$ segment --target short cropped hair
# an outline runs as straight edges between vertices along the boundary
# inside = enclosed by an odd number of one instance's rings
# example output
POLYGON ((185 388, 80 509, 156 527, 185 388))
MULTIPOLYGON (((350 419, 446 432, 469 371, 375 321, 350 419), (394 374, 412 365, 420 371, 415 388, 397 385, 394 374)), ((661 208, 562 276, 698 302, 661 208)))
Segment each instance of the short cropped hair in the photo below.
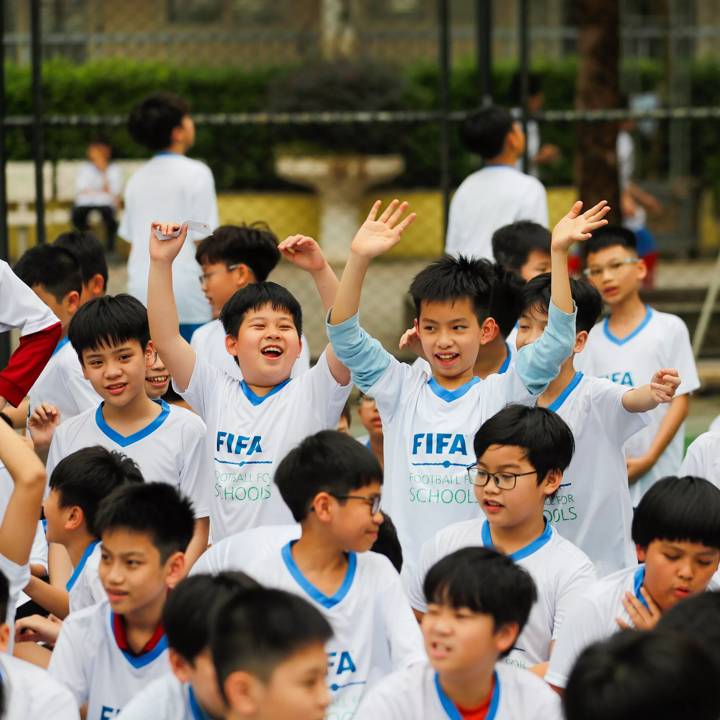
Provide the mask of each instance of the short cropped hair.
POLYGON ((99 275, 103 278, 105 288, 107 288, 108 278, 108 267, 103 246, 96 236, 88 231, 73 230, 60 235, 53 241, 53 246, 64 248, 72 253, 77 259, 80 269, 82 283, 87 284, 94 276, 99 275))
MULTIPOLYGON (((0 624, 5 623, 6 621, 8 605, 10 600, 10 588, 7 576, 0 569, 0 624)), ((14 628, 11 628, 11 632, 13 632, 14 628)))
POLYGON ((465 119, 460 128, 460 138, 469 150, 479 155, 486 160, 494 158, 503 151, 506 138, 513 126, 513 117, 507 109, 500 107, 494 106, 479 110, 465 119))
POLYGON ((583 244, 583 252, 585 259, 589 255, 600 251, 609 247, 617 246, 621 246, 629 250, 634 253, 637 253, 637 240, 634 232, 621 226, 611 225, 607 225, 593 232, 591 237, 583 244))
POLYGON ((237 291, 222 308, 220 318, 226 334, 236 336, 245 317, 248 312, 258 310, 269 303, 273 310, 287 312, 291 315, 299 337, 302 332, 302 312, 300 304, 290 291, 278 284, 271 281, 264 281, 251 284, 237 291))
POLYGON ((274 479, 282 497, 296 521, 300 522, 308 515, 314 498, 322 491, 333 495, 347 495, 374 482, 382 483, 383 477, 382 469, 375 455, 350 435, 333 430, 326 430, 307 437, 296 447, 287 454, 277 467, 274 479))
POLYGON ((267 683, 277 666, 297 652, 315 644, 325 644, 332 636, 332 628, 320 611, 300 596, 277 589, 256 589, 236 593, 220 606, 214 614, 213 629, 211 636, 211 650, 220 688, 225 699, 225 681, 231 673, 238 671, 249 672, 267 683))
POLYGON ((110 451, 100 446, 91 446, 76 451, 63 458, 55 467, 49 479, 49 487, 58 492, 58 503, 60 507, 78 506, 82 509, 87 530, 92 535, 97 537, 95 519, 98 508, 102 500, 117 488, 129 483, 143 483, 144 479, 137 464, 131 459, 117 451, 110 451))
POLYGON ((642 717, 657 720, 674 720, 678 718, 691 718, 695 720, 716 720, 720 715, 720 684, 707 676, 707 668, 711 661, 701 646, 689 638, 656 631, 649 632, 627 631, 615 634, 607 640, 590 645, 580 655, 570 674, 563 698, 565 720, 637 720, 642 717))
POLYGON ((569 465, 573 455, 575 446, 573 434, 566 422, 557 414, 543 407, 530 407, 518 404, 511 404, 501 410, 482 424, 474 437, 474 449, 478 463, 491 445, 517 446, 524 450, 528 461, 537 472, 537 485, 541 484, 549 472, 553 470, 564 471, 569 465))
POLYGON ((14 273, 31 288, 38 285, 54 297, 57 302, 61 302, 69 293, 74 291, 80 294, 82 290, 82 282, 80 266, 77 258, 73 253, 64 248, 46 244, 39 244, 29 249, 22 255, 13 268, 14 273))
POLYGON ((492 237, 492 250, 496 261, 508 269, 518 273, 527 261, 531 252, 536 251, 550 255, 551 239, 551 234, 549 230, 538 223, 526 220, 522 220, 504 226, 495 231, 492 237))
POLYGON ((163 610, 162 623, 168 638, 168 645, 175 650, 191 664, 203 650, 209 646, 212 622, 216 608, 223 604, 233 595, 240 591, 261 588, 260 584, 243 572, 221 572, 215 575, 199 574, 184 578, 168 596, 163 610))
MULTIPOLYGON (((577 307, 576 324, 576 332, 584 331, 589 332, 596 323, 602 311, 602 299, 600 294, 588 281, 572 279, 570 281, 572 299, 577 307)), ((528 281, 522 288, 523 310, 536 310, 544 314, 548 314, 551 300, 551 273, 543 273, 528 281)))
POLYGON ((183 118, 189 114, 190 108, 188 102, 179 96, 168 92, 157 92, 145 98, 131 110, 128 121, 128 130, 133 140, 152 151, 158 151, 168 148, 172 141, 172 133, 173 129, 182 125, 183 118))
POLYGON ((96 350, 102 346, 116 346, 135 339, 144 351, 150 339, 147 311, 144 305, 137 299, 127 294, 119 294, 94 298, 81 306, 71 319, 68 329, 68 337, 82 364, 82 354, 84 350, 96 350))
POLYGON ((250 225, 228 225, 220 226, 198 244, 195 257, 198 263, 234 265, 243 264, 250 269, 258 282, 265 281, 270 273, 277 265, 281 256, 278 246, 278 238, 265 223, 254 223, 250 225))
POLYGON ((148 534, 160 554, 161 562, 165 562, 173 553, 185 551, 193 535, 195 522, 192 503, 173 486, 163 482, 152 482, 143 484, 127 484, 115 490, 102 501, 98 509, 95 520, 96 530, 99 537, 108 532, 119 529, 148 534))
POLYGON ((633 516, 631 532, 633 543, 646 549, 654 540, 698 543, 710 547, 720 549, 720 490, 713 483, 701 478, 690 476, 681 477, 669 476, 658 481, 643 496, 633 516))
MULTIPOLYGON (((510 88, 510 96, 514 104, 520 105, 522 98, 522 76, 520 72, 515 72, 512 78, 510 88)), ((529 72, 527 77, 528 87, 528 97, 532 97, 542 92, 542 76, 536 72, 529 72)))
POLYGON ((388 558, 399 574, 402 571, 403 559, 402 547, 400 543, 395 525, 390 515, 383 511, 383 522, 378 529, 378 536, 371 549, 375 553, 381 554, 388 558))
POLYGON ((493 282, 488 309, 488 315, 496 321, 501 335, 504 339, 510 334, 517 323, 522 309, 522 290, 523 282, 518 275, 496 262, 493 266, 495 278, 493 282))
POLYGON ((444 557, 430 568, 424 580, 423 591, 427 603, 444 605, 456 608, 466 608, 475 613, 486 614, 492 617, 495 630, 506 624, 517 623, 521 632, 526 623, 533 605, 537 599, 536 585, 528 572, 509 557, 492 549, 478 546, 462 548, 444 557))

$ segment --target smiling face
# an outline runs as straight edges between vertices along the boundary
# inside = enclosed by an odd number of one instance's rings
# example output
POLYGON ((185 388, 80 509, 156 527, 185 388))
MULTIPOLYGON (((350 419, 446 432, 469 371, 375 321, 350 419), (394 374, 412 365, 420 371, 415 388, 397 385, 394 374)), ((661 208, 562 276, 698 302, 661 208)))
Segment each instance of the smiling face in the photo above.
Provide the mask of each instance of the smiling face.
POLYGON ((320 509, 321 514, 325 510, 326 514, 321 516, 327 519, 329 525, 332 530, 332 535, 345 552, 364 552, 370 549, 378 538, 379 529, 384 520, 382 512, 372 513, 372 499, 381 495, 382 491, 382 485, 378 480, 360 488, 354 489, 348 493, 352 498, 340 500, 321 492, 318 497, 323 496, 327 499, 325 508, 320 509))
POLYGON ((638 292, 643 280, 647 274, 645 263, 631 250, 621 245, 614 245, 602 249, 596 252, 588 254, 587 263, 588 276, 590 281, 601 294, 604 301, 610 306, 620 304, 638 292))
POLYGON ((145 387, 147 395, 152 399, 159 399, 166 393, 170 385, 171 379, 167 370, 158 354, 155 353, 153 365, 146 370, 145 379, 145 387))

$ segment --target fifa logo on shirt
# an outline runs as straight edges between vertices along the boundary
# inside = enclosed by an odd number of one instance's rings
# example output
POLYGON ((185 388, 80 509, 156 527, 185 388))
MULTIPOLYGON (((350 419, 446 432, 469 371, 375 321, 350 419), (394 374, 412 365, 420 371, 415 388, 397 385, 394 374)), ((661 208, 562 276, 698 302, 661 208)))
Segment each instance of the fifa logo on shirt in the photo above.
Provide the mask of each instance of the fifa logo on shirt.
POLYGON ((632 377, 631 373, 627 371, 620 371, 608 374, 603 377, 610 380, 614 383, 624 386, 636 387, 632 377))
POLYGON ((251 437, 247 436, 237 435, 223 431, 218 431, 216 437, 216 450, 219 452, 224 450, 237 455, 243 454, 247 456, 263 452, 261 445, 262 437, 256 435, 251 437))
POLYGON ((120 712, 120 709, 117 709, 107 706, 102 705, 101 711, 99 720, 110 720, 118 716, 120 712))
POLYGON ((418 433, 413 436, 412 449, 412 455, 425 454, 445 454, 452 455, 456 454, 467 455, 465 435, 457 433, 453 434, 449 433, 418 433))
MULTIPOLYGON (((334 651, 328 653, 328 672, 330 675, 334 668, 335 677, 348 673, 355 673, 357 669, 349 651, 334 651)), ((365 681, 361 681, 339 682, 335 681, 330 684, 330 690, 335 691, 353 685, 360 685, 365 684, 365 681)))

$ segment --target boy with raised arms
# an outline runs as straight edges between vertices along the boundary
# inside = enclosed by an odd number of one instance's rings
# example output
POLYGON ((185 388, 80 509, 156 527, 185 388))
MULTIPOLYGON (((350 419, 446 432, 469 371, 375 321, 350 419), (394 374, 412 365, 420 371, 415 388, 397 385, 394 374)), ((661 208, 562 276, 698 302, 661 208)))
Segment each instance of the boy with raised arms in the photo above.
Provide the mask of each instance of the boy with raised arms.
MULTIPOLYGON (((569 425, 575 440, 576 451, 557 491, 546 499, 545 515, 558 532, 585 552, 593 562, 600 577, 637 563, 635 550, 630 539, 632 511, 623 446, 626 441, 648 424, 650 418, 644 413, 671 401, 680 382, 675 369, 657 369, 648 384, 634 388, 618 385, 609 380, 585 375, 574 368, 575 355, 581 352, 601 310, 601 297, 589 283, 571 280, 571 291, 577 309, 575 346, 572 353, 563 363, 559 374, 538 398, 538 404, 559 414, 569 425)), ((523 310, 518 325, 517 348, 536 341, 544 331, 547 324, 551 279, 547 273, 529 281, 523 288, 523 310)))
MULTIPOLYGON (((199 357, 179 333, 172 284, 172 263, 183 244, 187 226, 153 224, 150 241, 151 262, 148 291, 150 324, 154 342, 173 379, 175 387, 207 423, 208 452, 213 459, 215 478, 209 499, 214 543, 234 533, 261 525, 291 523, 291 514, 273 484, 274 469, 287 451, 311 433, 336 426, 351 387, 349 373, 329 346, 312 369, 292 380, 291 371, 301 351, 302 311, 295 297, 283 287, 271 282, 252 283, 235 293, 222 309, 221 320, 226 331, 226 350, 237 357, 243 378, 240 382, 199 357), (177 238, 161 241, 156 235, 156 229, 165 234, 181 231, 177 238)), ((294 236, 281 243, 280 250, 292 262, 312 275, 326 310, 334 301, 338 282, 315 240, 302 236, 294 236)))
POLYGON ((87 704, 86 717, 90 720, 108 720, 115 717, 126 703, 150 682, 170 671, 166 639, 161 621, 163 609, 169 590, 177 584, 186 572, 184 551, 193 535, 192 504, 167 483, 129 484, 114 491, 103 501, 96 518, 96 528, 101 538, 100 578, 107 595, 107 601, 70 614, 64 622, 49 665, 49 673, 71 690, 79 707, 87 704))
POLYGON ((328 324, 328 333, 337 354, 352 371, 355 385, 376 399, 384 427, 385 472, 390 482, 385 505, 394 518, 409 571, 415 564, 422 543, 448 524, 477 517, 476 501, 465 470, 473 464, 472 437, 481 424, 512 400, 531 404, 557 374, 564 359, 571 353, 575 335, 575 318, 567 271, 567 257, 570 246, 606 223, 603 218, 608 209, 604 201, 584 213, 578 202, 554 229, 552 243, 552 298, 549 326, 541 339, 519 352, 515 364, 505 374, 492 374, 482 381, 474 375, 474 367, 482 337, 495 323, 479 300, 474 264, 464 259, 444 259, 427 267, 413 281, 411 289, 417 312, 416 325, 424 353, 432 368, 432 378, 422 370, 399 362, 359 326, 358 311, 363 282, 371 259, 390 249, 413 220, 414 213, 403 218, 408 205, 395 200, 381 213, 378 201, 351 243, 350 253, 328 324))
POLYGON ((557 688, 565 688, 573 665, 584 648, 613 634, 620 628, 652 629, 663 613, 685 598, 705 591, 720 563, 720 490, 706 480, 692 477, 667 477, 655 484, 642 499, 634 514, 632 525, 632 536, 641 565, 618 571, 592 585, 578 597, 562 626, 545 679, 557 688))
POLYGON ((510 405, 485 422, 475 435, 474 444, 477 463, 467 470, 481 511, 475 519, 449 525, 423 544, 415 573, 404 572, 404 578, 411 603, 418 617, 428 611, 423 585, 426 574, 437 561, 458 549, 471 546, 493 547, 507 555, 530 574, 536 586, 537 598, 522 632, 505 661, 524 668, 548 662, 563 621, 574 601, 595 579, 594 567, 586 555, 558 533, 544 515, 545 503, 563 483, 563 474, 573 455, 574 443, 571 431, 561 418, 544 408, 510 405))
POLYGON ((485 720, 561 720, 559 699, 542 681, 531 673, 499 662, 516 644, 537 597, 533 581, 529 574, 506 556, 487 548, 472 547, 458 550, 442 559, 430 568, 423 585, 428 611, 421 621, 427 661, 390 675, 369 691, 355 716, 356 720, 485 720))

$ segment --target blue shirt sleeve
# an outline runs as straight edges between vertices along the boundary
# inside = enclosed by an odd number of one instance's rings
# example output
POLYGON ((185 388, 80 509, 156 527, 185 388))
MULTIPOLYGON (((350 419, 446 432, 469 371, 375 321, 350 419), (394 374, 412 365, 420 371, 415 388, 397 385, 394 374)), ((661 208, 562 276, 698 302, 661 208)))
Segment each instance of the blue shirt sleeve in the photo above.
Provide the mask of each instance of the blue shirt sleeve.
POLYGON ((327 335, 337 357, 351 372, 353 381, 361 391, 366 392, 378 381, 390 364, 392 356, 385 350, 379 341, 373 338, 360 327, 358 313, 339 324, 329 324, 329 313, 326 322, 327 335))
POLYGON ((563 312, 551 302, 549 308, 548 323, 541 337, 536 341, 519 350, 516 359, 516 368, 527 390, 534 395, 539 395, 544 391, 552 380, 559 374, 562 363, 571 355, 575 342, 576 333, 575 329, 576 309, 570 314, 563 312))

